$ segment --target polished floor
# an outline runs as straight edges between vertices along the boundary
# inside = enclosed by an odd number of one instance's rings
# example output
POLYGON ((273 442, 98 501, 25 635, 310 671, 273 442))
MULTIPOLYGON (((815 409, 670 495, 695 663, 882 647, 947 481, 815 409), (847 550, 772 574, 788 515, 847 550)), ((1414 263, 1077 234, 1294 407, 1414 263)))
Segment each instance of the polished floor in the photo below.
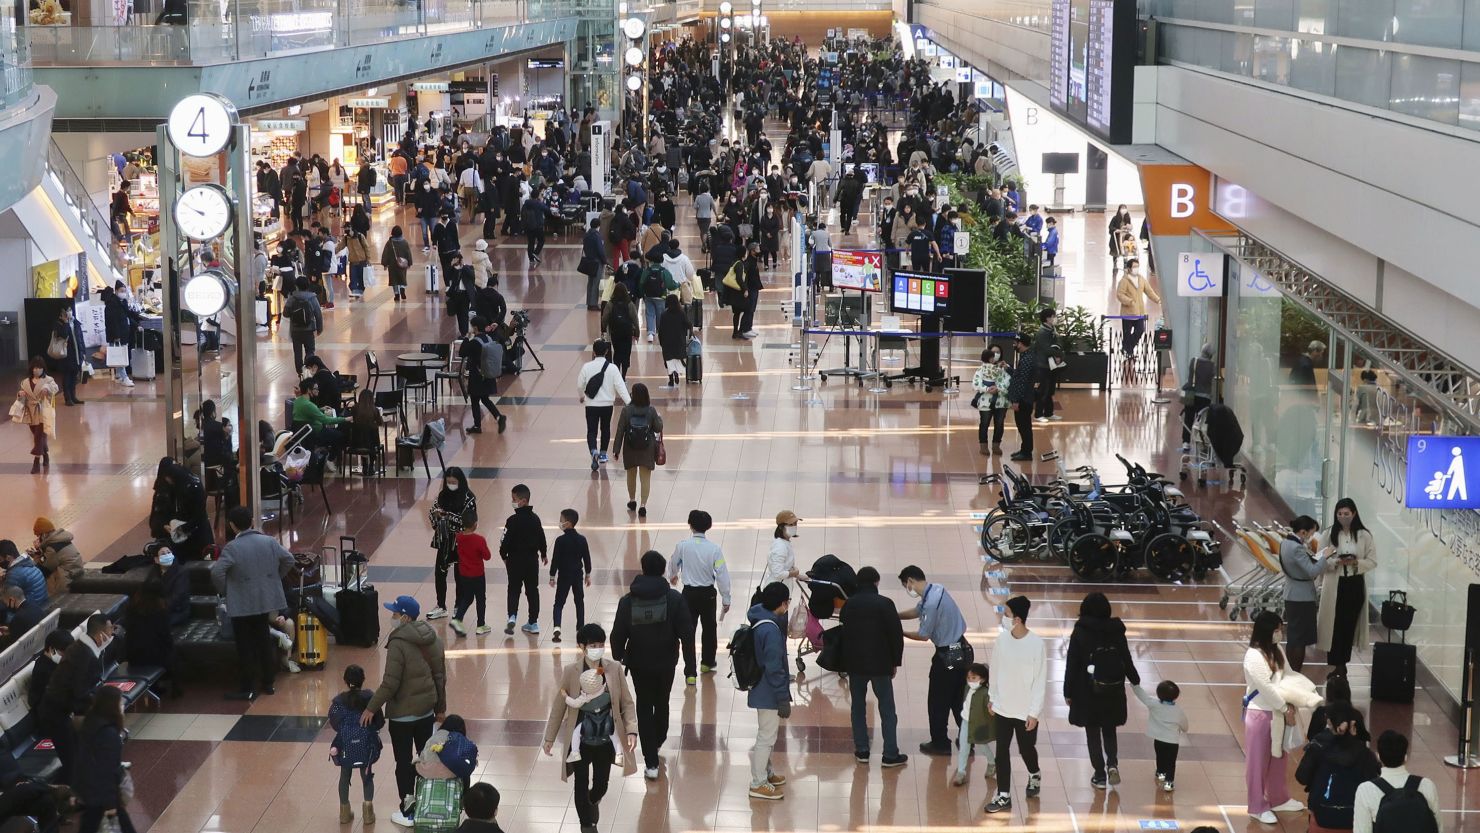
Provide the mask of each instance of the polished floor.
MULTIPOLYGON (((1050 638, 1050 705, 1040 742, 1045 786, 1038 800, 1024 800, 1018 774, 1013 813, 986 818, 979 810, 991 793, 978 759, 967 787, 950 787, 947 761, 916 756, 902 769, 857 766, 852 759, 847 686, 811 665, 795 686, 797 703, 774 759, 790 779, 784 802, 752 802, 745 796, 755 717, 722 673, 673 690, 674 723, 660 780, 618 779, 602 809, 602 833, 791 830, 947 831, 970 827, 1051 833, 1164 829, 1266 830, 1244 814, 1239 662, 1248 630, 1218 609, 1219 575, 1200 585, 1162 585, 1145 575, 1109 585, 1084 585, 1059 564, 983 565, 975 525, 997 498, 977 478, 1003 461, 978 455, 970 397, 897 385, 884 394, 838 380, 798 393, 792 331, 780 314, 786 271, 772 272, 754 341, 734 342, 709 298, 705 382, 667 391, 657 346, 641 343, 629 380, 648 383, 667 426, 668 464, 656 473, 646 521, 628 512, 621 471, 589 472, 575 379, 598 323, 583 307, 584 278, 575 272, 579 238, 551 238, 543 267, 526 267, 522 237, 490 247, 512 309, 528 308, 535 322, 530 336, 546 369, 521 375, 503 394, 509 432, 464 435, 470 417, 456 396, 445 397, 426 413, 449 418, 447 464, 465 467, 489 527, 496 528, 511 485, 526 482, 547 528, 565 506, 579 510, 596 566, 587 615, 607 625, 643 551, 670 552, 692 507, 712 512, 740 600, 747 597, 763 566, 774 514, 789 508, 804 518, 796 548, 803 565, 828 552, 885 574, 884 592, 907 601, 891 575, 912 562, 948 588, 963 608, 979 657, 989 655, 1006 597, 1020 592, 1034 599, 1032 626, 1050 638), (1143 710, 1133 703, 1120 747, 1124 782, 1111 793, 1092 790, 1082 734, 1068 724, 1060 688, 1066 639, 1081 597, 1091 587, 1107 592, 1126 621, 1142 679, 1178 681, 1192 725, 1173 795, 1157 789, 1143 710)), ((153 833, 295 833, 336 828, 335 780, 323 718, 344 666, 357 662, 378 680, 381 652, 335 646, 327 669, 280 678, 278 693, 246 707, 220 699, 230 681, 196 680, 184 697, 130 717, 133 735, 126 748, 138 786, 134 824, 153 833)), ((163 412, 154 383, 127 390, 97 381, 83 391, 87 406, 64 410, 51 474, 29 476, 22 430, 12 429, 0 475, 11 497, 1 515, 18 540, 38 513, 74 530, 90 558, 103 562, 141 547, 163 412)), ((449 709, 464 716, 482 753, 477 778, 495 783, 504 797, 498 820, 509 833, 562 833, 578 829, 568 789, 538 745, 557 669, 574 657, 573 647, 519 634, 460 639, 438 623, 449 643, 449 709)), ((428 506, 438 485, 418 468, 381 479, 335 478, 327 514, 315 495, 283 539, 294 551, 313 551, 347 533, 372 555, 372 575, 384 600, 406 592, 432 606, 428 506)), ((1116 452, 1164 471, 1176 470, 1176 406, 1154 404, 1154 380, 1142 373, 1106 393, 1084 389, 1061 392, 1066 420, 1039 429, 1039 448, 1056 447, 1069 465, 1096 464, 1112 482, 1119 474, 1116 452)), ((453 336, 454 324, 441 305, 413 285, 410 302, 394 303, 381 282, 364 299, 330 311, 320 351, 334 367, 361 373, 367 347, 386 357, 453 336)), ((1465 810, 1480 791, 1438 762, 1455 744, 1455 729, 1438 703, 1423 692, 1416 707, 1373 709, 1373 732, 1392 726, 1414 734, 1413 769, 1438 780, 1449 830, 1480 829, 1465 810)), ((1070 302, 1114 313, 1101 216, 1063 220, 1070 302)), ((928 651, 910 642, 897 683, 903 748, 911 753, 924 737, 928 651)), ((1246 494, 1217 487, 1188 491, 1199 510, 1215 518, 1262 520, 1282 513, 1253 483, 1246 494)), ((277 336, 262 349, 261 404, 275 415, 292 381, 289 344, 277 336)), ((393 768, 389 748, 377 769, 381 831, 392 830, 393 768)), ((489 623, 502 625, 504 576, 491 571, 489 623)), ((1367 651, 1352 668, 1360 704, 1366 707, 1367 651)), ((957 344, 957 372, 970 374, 977 346, 957 344)), ((702 266, 693 224, 685 222, 680 237, 702 266)), ((1280 830, 1304 830, 1304 815, 1282 816, 1280 830)), ((1227 572, 1241 573, 1248 556, 1232 549, 1227 572)), ((396 219, 389 210, 377 219, 376 244, 396 219)), ((843 350, 834 339, 821 365, 840 364, 843 350)), ((540 619, 549 628, 549 590, 540 619)), ((722 625, 741 622, 741 605, 722 625)))

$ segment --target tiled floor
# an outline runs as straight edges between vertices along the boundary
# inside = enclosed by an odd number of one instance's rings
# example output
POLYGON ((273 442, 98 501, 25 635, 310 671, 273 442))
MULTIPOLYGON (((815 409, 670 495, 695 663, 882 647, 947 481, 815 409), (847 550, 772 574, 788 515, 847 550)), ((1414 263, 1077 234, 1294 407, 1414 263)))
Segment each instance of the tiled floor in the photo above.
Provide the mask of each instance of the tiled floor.
MULTIPOLYGON (((575 236, 554 239, 541 269, 526 268, 521 239, 490 246, 511 307, 533 310, 531 337, 547 367, 508 385, 509 433, 465 436, 466 408, 450 396, 431 410, 450 419, 446 462, 464 467, 492 528, 513 484, 527 482, 547 527, 564 506, 579 509, 597 567, 587 603, 590 618, 608 624, 642 551, 671 551, 691 507, 711 511, 741 598, 759 577, 775 512, 790 508, 806 519, 797 546, 802 563, 829 552, 886 574, 885 591, 905 601, 889 577, 906 563, 918 563, 960 601, 980 657, 988 656, 999 625, 998 606, 1013 592, 1034 598, 1033 625, 1051 639, 1050 711, 1044 723, 1044 792, 1036 801, 1019 801, 1010 817, 983 817, 979 808, 989 794, 978 760, 968 787, 950 787, 946 761, 916 757, 902 770, 855 766, 848 729, 849 696, 837 677, 809 665, 775 759, 792 780, 782 803, 749 802, 744 792, 754 716, 722 675, 673 691, 674 723, 662 780, 619 779, 603 807, 602 833, 722 830, 953 830, 972 827, 1052 833, 1147 830, 1150 819, 1263 831, 1244 814, 1238 702, 1245 628, 1217 608, 1219 585, 1169 586, 1145 577, 1103 586, 1125 619, 1142 678, 1178 680, 1193 727, 1173 796, 1156 791, 1143 711, 1133 704, 1121 744, 1124 784, 1110 794, 1091 790, 1081 732, 1068 725, 1059 687, 1066 637, 1086 586, 1056 563, 982 569, 973 523, 997 500, 976 478, 1001 461, 978 456, 968 394, 947 396, 902 386, 880 395, 836 381, 799 394, 779 305, 788 289, 767 290, 756 342, 733 342, 710 299, 704 384, 667 392, 656 346, 639 346, 630 380, 648 383, 666 422, 669 463, 656 473, 647 521, 627 512, 621 471, 589 472, 574 376, 598 327, 585 309, 575 236)), ((323 716, 345 665, 359 663, 377 680, 380 651, 333 646, 327 669, 280 678, 278 692, 247 707, 219 699, 230 680, 198 680, 160 713, 135 716, 128 751, 139 786, 135 824, 154 833, 293 833, 334 829, 337 808, 323 716)), ((84 409, 64 409, 52 474, 34 479, 19 462, 0 466, 10 499, 0 515, 17 531, 41 513, 74 530, 85 552, 101 562, 141 546, 163 406, 153 383, 127 391, 93 382, 84 409)), ((576 831, 569 793, 538 746, 555 674, 572 649, 522 635, 458 639, 440 623, 450 643, 450 709, 465 716, 482 755, 478 775, 503 791, 500 821, 512 833, 576 831)), ((330 486, 331 514, 313 497, 285 540, 293 550, 312 551, 348 533, 372 556, 371 575, 383 599, 410 592, 430 608, 429 483, 418 469, 382 479, 337 478, 330 486)), ((1067 419, 1040 431, 1071 465, 1091 463, 1117 478, 1116 451, 1165 471, 1175 468, 1176 411, 1154 404, 1145 375, 1130 387, 1062 392, 1067 419)), ((385 356, 452 337, 454 325, 440 303, 413 286, 409 303, 393 303, 383 285, 330 313, 319 351, 334 367, 361 373, 367 345, 385 356)), ((1437 762, 1454 744, 1455 729, 1424 694, 1415 708, 1381 707, 1370 715, 1375 731, 1393 726, 1415 734, 1413 768, 1438 780, 1447 808, 1462 811, 1480 792, 1437 762)), ((1100 216, 1065 217, 1063 257, 1071 301, 1103 311, 1112 294, 1100 216)), ((924 739, 927 651, 910 642, 897 686, 905 751, 924 739)), ((1218 518, 1266 518, 1277 512, 1269 497, 1253 484, 1248 494, 1208 490, 1191 496, 1200 511, 1218 518)), ((274 415, 292 380, 288 344, 277 337, 263 349, 262 402, 274 415)), ((393 807, 390 749, 377 767, 383 820, 393 807)), ((502 624, 504 576, 490 573, 490 622, 502 624)), ((702 266, 695 228, 685 222, 680 237, 702 266)), ((958 373, 974 367, 973 345, 957 345, 958 373)), ((1446 816, 1448 829, 1478 829, 1463 812, 1446 816)), ((18 429, 7 442, 13 460, 25 453, 18 429)), ((1366 665, 1353 667, 1359 693, 1366 690, 1366 665)), ((1280 829, 1304 829, 1303 816, 1288 816, 1280 829)), ((396 217, 377 217, 377 243, 396 217)), ((833 344, 823 366, 838 364, 841 351, 833 344)), ((1248 559, 1230 551, 1230 574, 1248 559)))

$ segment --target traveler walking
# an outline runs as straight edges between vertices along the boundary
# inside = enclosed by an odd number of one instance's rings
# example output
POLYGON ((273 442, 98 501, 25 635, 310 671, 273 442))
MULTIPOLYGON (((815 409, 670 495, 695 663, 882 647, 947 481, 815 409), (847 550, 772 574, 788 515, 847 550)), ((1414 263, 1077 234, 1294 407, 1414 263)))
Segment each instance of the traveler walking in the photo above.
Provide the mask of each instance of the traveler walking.
POLYGON ((295 371, 297 376, 302 377, 305 357, 316 354, 315 338, 323 332, 322 310, 317 296, 312 290, 312 284, 307 276, 299 276, 294 283, 294 290, 285 303, 282 312, 289 321, 295 371))
POLYGON ((56 436, 56 416, 54 400, 59 391, 56 381, 47 373, 45 360, 37 356, 30 359, 27 378, 20 383, 17 401, 23 407, 23 414, 18 421, 28 426, 32 436, 32 447, 30 453, 33 457, 32 474, 39 474, 43 468, 49 468, 49 439, 56 436))
POLYGON ((226 694, 227 699, 252 701, 258 693, 275 694, 274 679, 278 663, 275 646, 269 631, 269 621, 287 606, 282 580, 294 566, 293 557, 277 540, 252 527, 254 519, 250 506, 236 506, 227 512, 227 528, 234 537, 222 549, 219 559, 211 565, 211 577, 217 592, 225 596, 227 615, 231 618, 238 659, 241 684, 237 692, 226 694))
POLYGON ((1317 613, 1317 592, 1315 581, 1327 572, 1324 563, 1334 550, 1329 545, 1312 557, 1309 543, 1316 537, 1319 523, 1305 514, 1291 520, 1291 532, 1281 543, 1279 555, 1281 569, 1285 577, 1284 586, 1285 650, 1291 671, 1302 672, 1307 647, 1318 642, 1317 613))
POLYGON ((547 756, 558 748, 562 782, 574 778, 574 801, 582 833, 595 833, 600 818, 599 805, 607 791, 612 767, 620 760, 624 777, 636 771, 637 724, 634 699, 627 686, 623 667, 619 662, 606 657, 606 633, 599 624, 589 623, 577 631, 577 641, 581 649, 581 657, 563 668, 545 728, 542 749, 547 756))
POLYGON ((507 426, 507 416, 500 411, 491 397, 497 394, 497 380, 502 374, 503 359, 505 352, 502 345, 494 339, 499 325, 481 316, 474 316, 470 321, 471 330, 468 337, 460 345, 459 354, 467 371, 467 393, 473 416, 473 425, 467 432, 475 434, 482 433, 483 410, 487 410, 495 419, 498 433, 503 434, 507 426))
POLYGON ((361 726, 370 726, 383 708, 396 764, 396 781, 399 806, 390 819, 399 826, 410 827, 412 823, 404 813, 415 804, 416 760, 433 732, 436 723, 446 712, 446 671, 444 646, 431 625, 419 620, 420 607, 414 597, 403 595, 383 605, 391 613, 392 629, 386 641, 386 655, 381 682, 360 716, 361 726))
POLYGON ((500 553, 508 570, 507 608, 509 613, 504 634, 511 635, 517 621, 519 596, 522 589, 528 605, 528 620, 521 630, 527 634, 535 635, 539 634, 539 566, 548 563, 548 552, 546 539, 541 521, 530 506, 531 493, 529 487, 522 483, 513 487, 510 498, 515 512, 506 519, 503 537, 500 543, 500 553))
POLYGON ((362 810, 363 822, 367 825, 374 823, 374 778, 372 767, 379 758, 383 748, 379 733, 385 722, 383 716, 377 713, 368 726, 361 725, 360 716, 370 701, 372 695, 364 689, 366 674, 361 666, 352 664, 345 669, 342 677, 348 689, 334 698, 328 710, 328 722, 334 734, 330 751, 331 760, 340 770, 338 785, 341 824, 351 823, 354 817, 349 798, 350 783, 355 772, 360 771, 363 799, 362 810))
POLYGON ((619 601, 610 639, 613 658, 624 664, 631 676, 636 700, 637 725, 644 759, 644 774, 647 781, 658 778, 661 761, 659 752, 669 733, 669 699, 680 655, 689 668, 694 664, 694 631, 688 604, 677 590, 672 589, 663 577, 667 562, 659 552, 649 550, 640 558, 641 574, 633 579, 628 592, 619 601))
POLYGON ((588 540, 576 530, 580 515, 574 508, 561 509, 559 522, 561 533, 555 540, 550 561, 550 586, 556 590, 553 606, 553 620, 554 626, 552 641, 557 643, 561 642, 561 628, 563 609, 568 595, 573 598, 576 616, 576 627, 578 631, 585 623, 584 589, 591 584, 592 563, 588 540))
POLYGON ((942 585, 927 583, 925 574, 918 566, 908 565, 897 576, 910 597, 917 601, 913 608, 898 612, 901 620, 920 620, 917 633, 904 633, 906 638, 933 643, 934 649, 930 667, 927 703, 930 739, 920 745, 920 752, 929 755, 949 755, 951 751, 946 720, 952 715, 959 726, 961 719, 961 706, 967 668, 974 660, 974 650, 965 638, 966 624, 958 605, 942 585))
POLYGON ((625 284, 618 282, 614 278, 611 287, 611 294, 602 313, 602 331, 610 340, 612 360, 624 379, 630 366, 632 346, 638 341, 639 312, 625 284))
POLYGON ((798 526, 801 521, 792 510, 782 510, 775 518, 776 525, 765 568, 757 585, 757 591, 774 581, 785 582, 798 578, 801 574, 797 567, 792 541, 799 536, 798 526))
POLYGON ((786 645, 786 624, 791 594, 785 584, 776 581, 762 589, 760 602, 752 606, 747 613, 750 629, 753 658, 759 669, 759 680, 747 691, 747 705, 757 712, 757 733, 750 757, 751 778, 749 796, 756 799, 777 800, 784 798, 783 788, 787 781, 786 777, 775 772, 771 762, 771 756, 779 731, 780 721, 791 716, 790 676, 786 645))
POLYGON ((1084 728, 1092 769, 1091 786, 1099 790, 1119 783, 1117 728, 1125 724, 1127 717, 1125 682, 1140 685, 1140 678, 1129 651, 1124 623, 1112 614, 1110 602, 1103 593, 1094 592, 1085 596, 1080 605, 1080 613, 1072 631, 1067 651, 1063 695, 1069 709, 1069 724, 1084 728))
POLYGON ((978 746, 984 747, 987 757, 985 776, 989 779, 995 774, 995 729, 988 684, 990 677, 990 669, 982 663, 973 663, 967 670, 967 689, 962 707, 963 717, 956 743, 955 772, 952 778, 952 786, 964 786, 967 781, 967 770, 970 758, 978 746))
POLYGON ((1374 538, 1363 524, 1355 502, 1350 498, 1342 498, 1336 503, 1334 523, 1322 538, 1335 550, 1325 563, 1318 614, 1318 647, 1327 652, 1327 663, 1333 671, 1344 675, 1354 647, 1370 645, 1365 574, 1377 567, 1374 538))
POLYGON ((718 638, 716 614, 716 599, 722 600, 722 607, 717 617, 722 619, 731 609, 731 581, 720 546, 705 536, 714 523, 708 511, 690 510, 687 521, 691 536, 677 543, 664 575, 673 585, 682 582, 682 593, 691 614, 691 627, 703 629, 699 664, 697 672, 690 656, 685 659, 685 680, 687 685, 696 685, 698 673, 709 674, 716 670, 718 638))
POLYGON ((1126 266, 1116 286, 1116 298, 1119 303, 1123 335, 1121 351, 1127 358, 1133 356, 1146 328, 1146 318, 1148 313, 1147 300, 1161 305, 1162 300, 1154 284, 1141 273, 1138 258, 1131 258, 1126 261, 1126 266))
POLYGON ((879 572, 873 566, 865 566, 857 572, 857 589, 838 614, 843 640, 843 657, 851 694, 851 721, 856 761, 865 765, 869 762, 871 737, 867 721, 867 691, 872 687, 878 708, 880 730, 883 746, 882 767, 899 767, 907 762, 908 756, 900 753, 897 740, 897 716, 893 683, 897 669, 902 665, 904 637, 900 614, 893 600, 878 592, 879 572))
POLYGON ((646 506, 651 490, 651 476, 656 465, 658 449, 662 441, 663 421, 656 408, 652 407, 648 388, 643 382, 632 386, 631 402, 624 407, 618 418, 613 458, 623 463, 626 479, 628 500, 627 511, 636 510, 639 517, 645 518, 647 514, 646 506), (621 459, 625 451, 626 459, 621 459))
POLYGON ((630 404, 631 398, 622 374, 611 369, 610 346, 607 341, 599 339, 593 343, 594 358, 582 366, 577 381, 581 401, 585 406, 587 447, 591 458, 591 471, 596 471, 600 465, 608 462, 607 451, 610 446, 610 432, 611 416, 617 398, 630 404), (600 436, 600 443, 598 452, 598 431, 600 436))
POLYGON ((688 313, 681 305, 679 295, 670 293, 661 300, 664 306, 657 323, 658 340, 667 373, 668 388, 677 388, 680 384, 680 379, 685 370, 685 365, 688 354, 688 346, 693 333, 688 313))
POLYGON ((406 300, 407 273, 412 263, 412 255, 410 245, 403 235, 402 227, 396 224, 391 231, 391 235, 382 249, 380 264, 387 269, 387 282, 393 292, 393 300, 406 300))
POLYGON ((1295 725, 1296 708, 1286 702, 1278 687, 1286 672, 1285 659, 1277 643, 1277 635, 1283 624, 1280 616, 1272 611, 1263 611, 1255 617, 1248 648, 1242 661, 1245 681, 1244 710, 1247 803, 1249 816, 1268 825, 1277 823, 1276 812, 1299 812, 1305 805, 1289 796, 1286 777, 1287 756, 1274 754, 1274 744, 1280 743, 1280 736, 1274 732, 1273 712, 1283 712, 1285 726, 1295 725))
POLYGON ((103 826, 104 818, 110 819, 109 828, 126 833, 134 833, 135 829, 128 814, 122 783, 128 771, 124 767, 123 748, 127 734, 123 726, 123 692, 111 686, 101 686, 94 694, 78 734, 80 750, 72 786, 82 808, 78 829, 79 833, 97 833, 103 826))
POLYGON ((989 815, 1011 810, 1011 747, 1014 737, 1029 775, 1024 795, 1029 798, 1037 797, 1041 789, 1041 776, 1036 745, 1040 716, 1043 710, 1047 678, 1047 653, 1043 638, 1027 629, 1027 621, 1032 602, 1024 596, 1015 596, 1004 603, 1011 628, 999 635, 991 658, 989 690, 994 716, 994 732, 997 744, 996 757, 997 794, 983 808, 989 815))
POLYGON ((446 468, 442 487, 428 515, 433 531, 432 545, 436 554, 434 565, 434 587, 437 605, 426 614, 429 621, 447 616, 446 594, 448 573, 457 560, 456 536, 464 527, 469 519, 476 517, 477 501, 468 484, 466 476, 461 467, 454 466, 446 468))
POLYGON ((1355 795, 1353 833, 1439 833, 1441 827, 1437 788, 1431 779, 1409 773, 1405 766, 1410 746, 1408 737, 1392 729, 1383 732, 1377 739, 1376 748, 1381 768, 1379 777, 1359 786, 1355 795))
POLYGON ((1164 680, 1155 688, 1155 697, 1150 696, 1139 684, 1132 686, 1132 691, 1147 708, 1148 736, 1152 739, 1156 763, 1156 779, 1162 784, 1164 792, 1173 792, 1181 737, 1188 732, 1189 726, 1186 714, 1176 702, 1180 695, 1180 688, 1174 681, 1164 680))

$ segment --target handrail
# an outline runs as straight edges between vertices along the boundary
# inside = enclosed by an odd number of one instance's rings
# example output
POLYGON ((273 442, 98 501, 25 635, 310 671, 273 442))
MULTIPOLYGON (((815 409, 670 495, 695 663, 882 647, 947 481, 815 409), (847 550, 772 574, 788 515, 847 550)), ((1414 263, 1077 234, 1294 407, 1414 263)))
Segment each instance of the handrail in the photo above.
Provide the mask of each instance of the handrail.
POLYGON ((105 255, 103 261, 116 278, 120 277, 115 249, 112 243, 112 229, 107 217, 98 206, 54 139, 48 141, 46 164, 47 172, 54 178, 66 202, 89 240, 96 249, 92 254, 105 255))

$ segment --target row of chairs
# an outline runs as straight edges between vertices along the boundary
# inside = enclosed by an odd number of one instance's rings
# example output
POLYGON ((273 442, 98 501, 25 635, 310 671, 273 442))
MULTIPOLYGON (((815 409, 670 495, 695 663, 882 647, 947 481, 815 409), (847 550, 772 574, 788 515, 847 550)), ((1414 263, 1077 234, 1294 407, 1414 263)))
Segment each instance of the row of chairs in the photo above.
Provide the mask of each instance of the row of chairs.
POLYGON ((367 384, 372 391, 377 391, 381 379, 388 379, 393 390, 398 389, 429 394, 434 399, 441 395, 443 383, 450 387, 455 384, 461 397, 466 401, 467 394, 463 379, 463 359, 455 356, 452 344, 430 343, 421 343, 421 352, 439 356, 436 361, 420 365, 397 365, 394 370, 382 370, 374 350, 367 350, 365 355, 367 384))

